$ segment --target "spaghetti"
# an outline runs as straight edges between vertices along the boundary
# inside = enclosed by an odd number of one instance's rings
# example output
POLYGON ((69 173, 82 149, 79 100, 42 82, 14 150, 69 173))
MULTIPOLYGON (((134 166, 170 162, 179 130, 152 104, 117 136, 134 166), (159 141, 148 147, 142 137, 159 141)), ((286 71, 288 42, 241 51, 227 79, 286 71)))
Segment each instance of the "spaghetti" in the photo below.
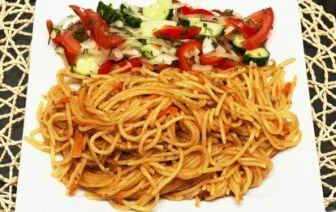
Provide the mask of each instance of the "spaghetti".
POLYGON ((69 195, 73 195, 78 187, 87 191, 86 195, 92 199, 107 200, 113 206, 119 209, 129 209, 141 211, 153 210, 161 198, 172 200, 195 199, 198 205, 202 199, 208 201, 233 194, 239 203, 248 189, 259 185, 272 169, 272 157, 280 151, 297 145, 301 138, 297 117, 290 111, 291 97, 296 80, 284 82, 284 67, 289 61, 277 65, 273 62, 265 67, 258 67, 253 64, 234 68, 220 72, 181 72, 175 68, 167 68, 158 73, 144 67, 125 72, 128 66, 113 71, 108 75, 94 75, 90 77, 75 74, 68 69, 60 70, 57 75, 57 85, 51 88, 46 96, 46 103, 40 105, 37 115, 40 127, 31 133, 27 140, 36 147, 50 154, 53 170, 52 175, 65 184, 69 195), (43 142, 37 139, 36 134, 42 134, 43 142))

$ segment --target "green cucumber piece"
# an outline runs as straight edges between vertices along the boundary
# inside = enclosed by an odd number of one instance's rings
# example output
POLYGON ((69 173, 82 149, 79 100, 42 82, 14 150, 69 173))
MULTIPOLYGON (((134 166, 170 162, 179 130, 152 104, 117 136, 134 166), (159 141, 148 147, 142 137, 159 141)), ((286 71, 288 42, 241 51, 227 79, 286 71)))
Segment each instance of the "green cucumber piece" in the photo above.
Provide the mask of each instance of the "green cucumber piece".
POLYGON ((129 6, 124 5, 126 4, 121 4, 120 8, 123 19, 126 24, 131 27, 136 28, 140 27, 141 23, 142 23, 142 19, 141 18, 136 16, 136 13, 139 11, 134 11, 134 8, 133 8, 129 6))
POLYGON ((238 54, 245 54, 246 50, 243 46, 242 43, 245 39, 244 38, 241 34, 235 34, 232 39, 231 43, 234 51, 238 54))
POLYGON ((99 1, 98 5, 96 10, 99 15, 105 20, 106 20, 108 24, 110 24, 116 21, 121 19, 121 15, 119 10, 115 9, 112 8, 112 5, 107 5, 105 4, 101 1, 99 1))
POLYGON ((177 25, 186 26, 190 26, 190 21, 188 19, 180 18, 179 17, 177 24, 177 25))
POLYGON ((248 50, 243 57, 243 58, 242 62, 247 65, 248 65, 251 61, 255 63, 259 66, 263 66, 266 65, 269 59, 270 55, 269 51, 265 48, 264 47, 260 47, 253 50, 248 50))
POLYGON ((223 35, 224 33, 224 26, 222 25, 210 22, 199 22, 199 23, 195 25, 202 28, 201 32, 199 34, 201 35, 215 37, 219 37, 223 35))
POLYGON ((151 59, 161 54, 162 53, 159 48, 154 45, 150 44, 148 44, 143 46, 142 45, 141 50, 143 55, 149 59, 151 59))
POLYGON ((172 6, 172 0, 157 0, 157 2, 149 5, 145 7, 142 9, 142 13, 143 15, 151 20, 167 20, 171 18, 173 12, 171 8, 172 6))
POLYGON ((88 76, 89 75, 93 74, 97 74, 100 66, 99 62, 100 60, 95 56, 87 54, 82 54, 80 55, 79 55, 75 65, 72 68, 74 72, 79 74, 88 76))

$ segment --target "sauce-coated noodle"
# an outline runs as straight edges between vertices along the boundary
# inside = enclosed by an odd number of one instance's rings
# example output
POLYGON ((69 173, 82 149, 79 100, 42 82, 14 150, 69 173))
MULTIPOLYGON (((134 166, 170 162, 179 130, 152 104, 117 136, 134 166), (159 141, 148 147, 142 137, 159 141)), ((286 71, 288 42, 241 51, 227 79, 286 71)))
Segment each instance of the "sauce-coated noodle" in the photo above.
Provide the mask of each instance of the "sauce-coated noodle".
POLYGON ((109 75, 95 75, 91 77, 84 77, 73 73, 68 69, 60 70, 57 75, 58 84, 51 88, 46 96, 46 103, 41 105, 38 110, 39 129, 33 131, 27 140, 39 149, 50 153, 53 170, 53 176, 65 184, 69 195, 73 195, 78 187, 85 189, 89 198, 108 200, 115 208, 145 211, 153 209, 162 197, 171 200, 195 199, 198 204, 203 200, 211 200, 233 194, 239 203, 248 189, 259 185, 272 169, 271 157, 280 151, 299 144, 301 135, 297 118, 290 110, 291 96, 296 81, 284 83, 284 67, 288 61, 278 65, 273 64, 263 67, 257 67, 253 65, 223 71, 207 73, 195 73, 181 72, 177 69, 169 68, 157 73, 145 68, 135 68, 124 74, 122 70, 115 70, 109 75), (42 134, 43 142, 38 141, 36 134, 42 134))

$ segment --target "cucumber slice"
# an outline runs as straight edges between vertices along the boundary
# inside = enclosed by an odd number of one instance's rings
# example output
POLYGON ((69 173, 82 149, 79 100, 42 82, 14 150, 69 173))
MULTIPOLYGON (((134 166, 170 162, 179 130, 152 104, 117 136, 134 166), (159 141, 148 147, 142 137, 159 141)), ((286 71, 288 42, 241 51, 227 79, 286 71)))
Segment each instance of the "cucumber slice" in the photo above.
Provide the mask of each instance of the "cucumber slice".
POLYGON ((124 4, 121 4, 120 8, 123 19, 127 25, 131 27, 136 28, 140 27, 141 23, 142 23, 142 19, 135 14, 139 12, 139 9, 134 7, 129 6, 124 4))
POLYGON ((178 20, 178 25, 187 26, 195 26, 201 22, 201 19, 196 17, 194 18, 186 18, 180 17, 178 20))
POLYGON ((133 48, 141 48, 143 45, 141 42, 134 38, 129 38, 126 42, 127 46, 133 48))
POLYGON ((269 51, 265 48, 263 47, 259 47, 259 48, 252 50, 250 50, 246 51, 245 55, 243 57, 242 63, 243 61, 243 63, 248 65, 251 61, 255 63, 259 66, 263 66, 266 65, 269 59, 270 55, 269 51))
POLYGON ((167 25, 174 26, 178 25, 177 24, 176 22, 172 21, 164 20, 160 20, 162 21, 150 21, 142 22, 140 27, 141 35, 144 37, 152 37, 154 32, 159 29, 167 25))
POLYGON ((113 10, 112 5, 107 5, 105 4, 101 1, 99 1, 97 8, 97 12, 103 19, 107 21, 108 24, 110 24, 120 19, 121 19, 121 15, 119 11, 119 10, 114 9, 113 10))
POLYGON ((149 59, 149 63, 154 64, 164 64, 171 65, 173 61, 179 59, 175 56, 174 56, 167 54, 161 54, 157 56, 150 60, 149 59))
POLYGON ((141 47, 142 54, 149 59, 151 59, 161 54, 161 52, 159 48, 154 45, 150 44, 148 44, 141 47))
POLYGON ((223 35, 224 31, 224 26, 222 25, 210 22, 200 22, 194 25, 203 28, 199 34, 201 35, 214 37, 218 37, 223 35))
POLYGON ((190 21, 186 19, 182 18, 179 18, 177 24, 177 25, 186 26, 190 26, 190 21))
POLYGON ((195 26, 201 22, 201 18, 193 17, 195 18, 187 18, 188 22, 189 20, 190 26, 195 26))
POLYGON ((241 34, 237 34, 233 36, 231 43, 233 47, 233 50, 238 54, 243 54, 247 51, 246 50, 242 45, 242 42, 245 40, 243 36, 241 34))
POLYGON ((157 2, 153 4, 151 4, 147 6, 142 9, 142 14, 152 20, 166 20, 171 18, 173 13, 172 6, 172 0, 157 0, 157 2))
POLYGON ((97 74, 100 66, 100 60, 95 56, 87 54, 83 54, 85 55, 79 55, 77 61, 76 60, 76 65, 72 67, 73 71, 79 74, 88 76, 89 75, 93 74, 97 74))

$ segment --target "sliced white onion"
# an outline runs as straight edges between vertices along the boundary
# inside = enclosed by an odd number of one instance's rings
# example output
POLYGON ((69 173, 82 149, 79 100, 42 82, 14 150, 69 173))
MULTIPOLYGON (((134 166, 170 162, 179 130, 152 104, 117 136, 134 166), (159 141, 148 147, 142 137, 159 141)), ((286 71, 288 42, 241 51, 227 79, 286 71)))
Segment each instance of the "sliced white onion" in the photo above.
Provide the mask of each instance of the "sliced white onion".
POLYGON ((236 29, 232 26, 227 27, 224 31, 225 36, 226 35, 230 33, 234 30, 236 29))
POLYGON ((168 54, 173 55, 175 55, 177 51, 178 50, 174 47, 172 47, 168 50, 168 54))
POLYGON ((76 15, 71 15, 62 20, 59 24, 59 26, 61 26, 63 30, 67 29, 69 26, 79 21, 81 19, 76 15))
POLYGON ((204 37, 206 38, 203 40, 202 46, 202 50, 204 54, 210 53, 211 52, 215 50, 215 47, 213 46, 213 42, 215 42, 212 38, 208 37, 204 37))
POLYGON ((170 65, 173 61, 179 59, 175 56, 174 56, 167 54, 161 54, 159 55, 154 58, 150 60, 149 61, 150 64, 165 64, 170 65))
POLYGON ((207 65, 193 64, 192 66, 192 70, 195 71, 204 72, 211 71, 213 70, 213 66, 211 65, 207 65))
POLYGON ((212 57, 212 56, 219 57, 227 58, 232 60, 239 61, 239 59, 238 55, 224 52, 210 52, 212 53, 205 54, 205 56, 212 57))
POLYGON ((93 40, 91 39, 87 39, 87 40, 81 43, 82 48, 87 49, 92 49, 97 47, 97 43, 93 40))
POLYGON ((116 27, 121 28, 125 25, 124 24, 121 20, 119 20, 115 21, 115 23, 116 27))
POLYGON ((194 56, 193 54, 195 62, 195 63, 199 64, 200 62, 199 55, 200 51, 199 50, 195 48, 193 52, 194 52, 194 56))
POLYGON ((119 48, 117 47, 118 48, 114 48, 111 52, 111 53, 109 57, 114 60, 118 61, 122 59, 123 58, 123 54, 119 48))
POLYGON ((125 49, 121 51, 122 54, 128 57, 141 57, 142 54, 136 49, 125 49))
POLYGON ((161 52, 166 53, 168 54, 169 50, 169 48, 165 46, 162 46, 160 49, 161 52))
POLYGON ((223 53, 227 52, 224 47, 218 44, 217 48, 214 50, 217 52, 225 52, 223 53))
POLYGON ((52 30, 51 35, 50 33, 50 38, 53 39, 56 37, 59 32, 55 31, 57 30, 52 30))

